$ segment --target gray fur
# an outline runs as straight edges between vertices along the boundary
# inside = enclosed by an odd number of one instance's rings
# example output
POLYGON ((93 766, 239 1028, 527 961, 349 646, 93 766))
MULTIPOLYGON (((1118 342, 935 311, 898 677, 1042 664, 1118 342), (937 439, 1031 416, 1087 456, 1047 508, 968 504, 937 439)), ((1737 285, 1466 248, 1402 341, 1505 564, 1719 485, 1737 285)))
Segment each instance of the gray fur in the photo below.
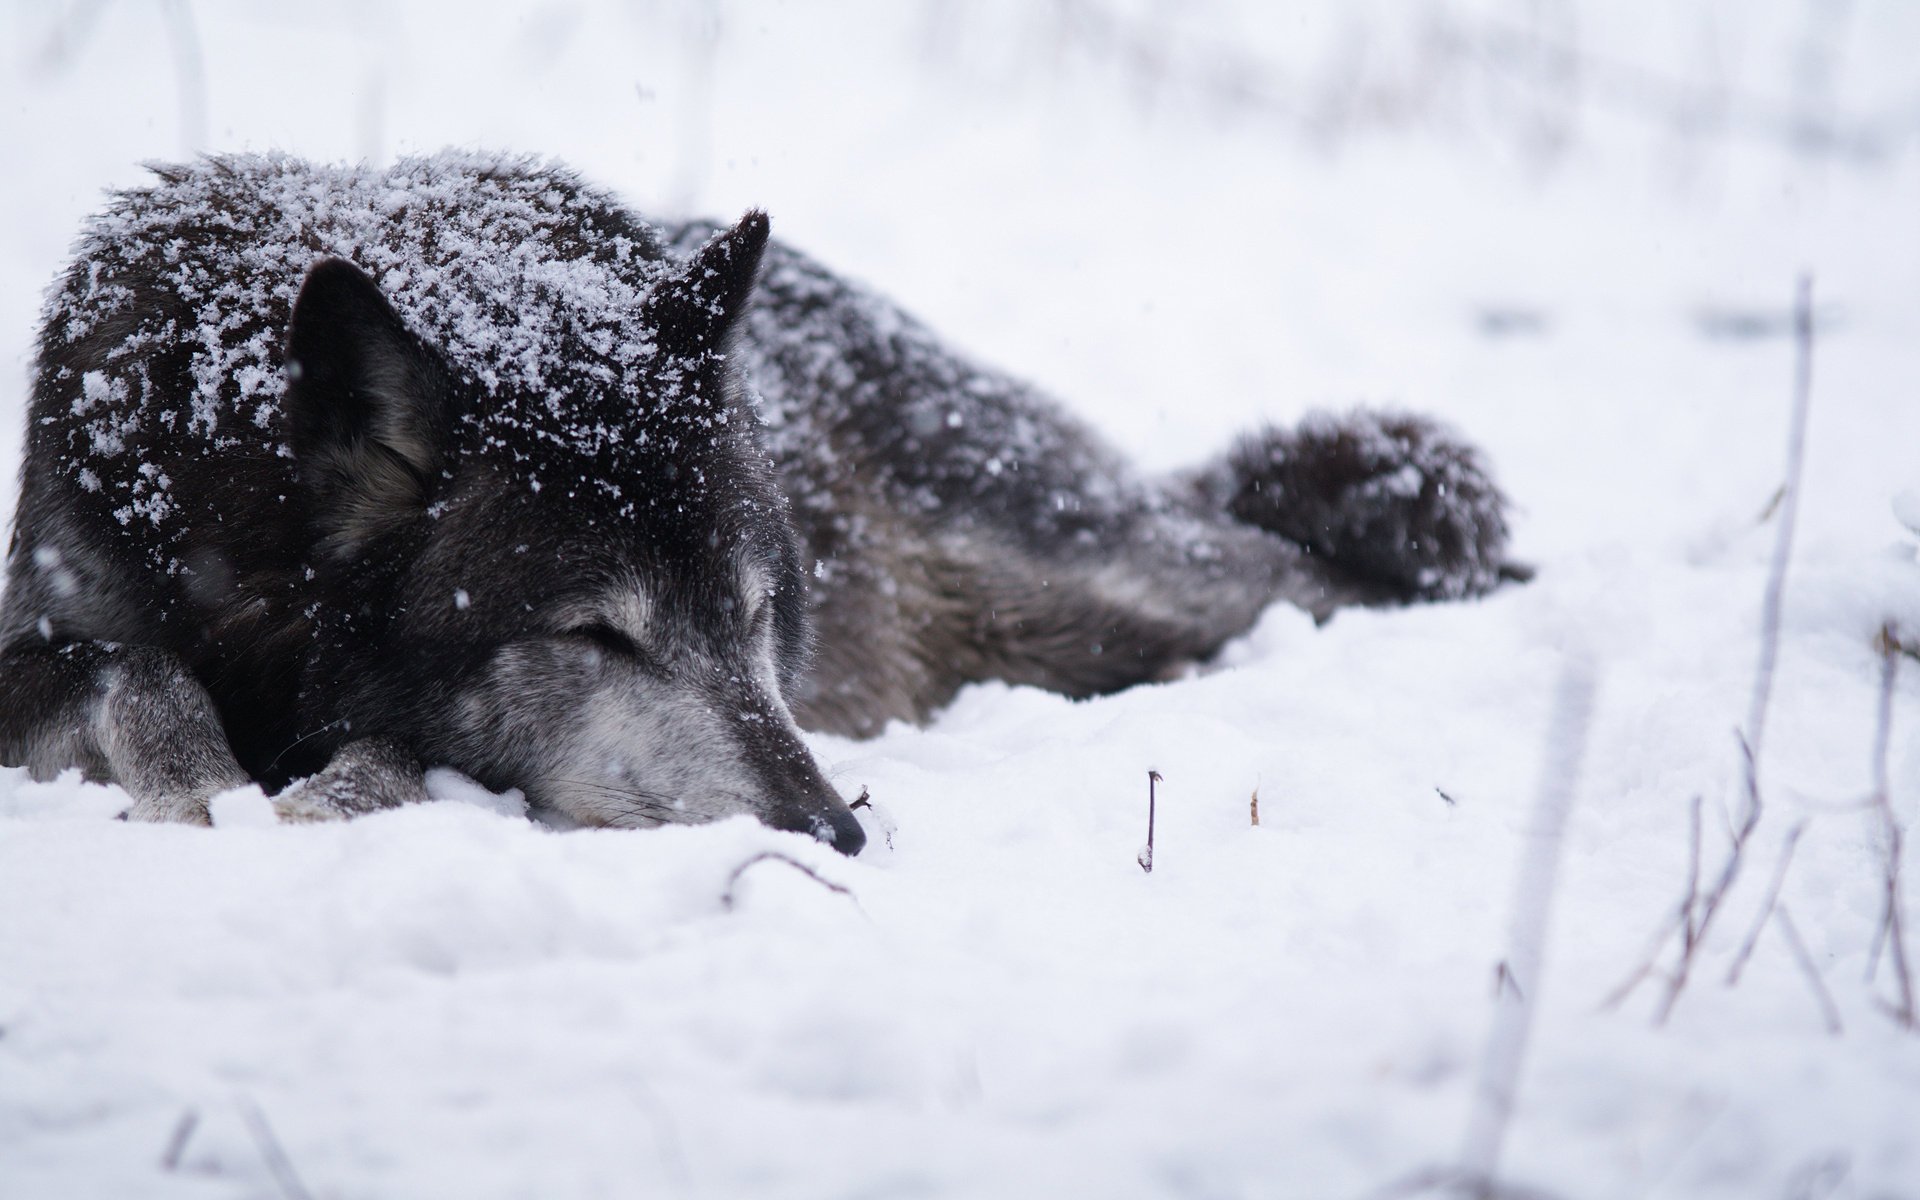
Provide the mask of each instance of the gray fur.
POLYGON ((1504 549, 1503 503, 1472 452, 1417 418, 1396 418, 1394 443, 1371 416, 1329 426, 1352 437, 1270 434, 1188 478, 1144 480, 1096 435, 1017 382, 958 357, 905 314, 776 243, 758 213, 731 227, 688 225, 660 234, 561 168, 449 154, 371 171, 248 156, 159 169, 155 186, 121 195, 89 229, 45 313, 0 636, 0 760, 44 775, 70 765, 128 787, 138 818, 205 821, 212 796, 253 779, 273 788, 284 820, 347 816, 419 798, 422 765, 450 765, 495 788, 517 787, 557 823, 629 826, 749 813, 857 852, 865 837, 806 749, 799 726, 866 736, 891 719, 923 720, 969 681, 999 678, 1084 697, 1163 677, 1214 652, 1278 598, 1325 616, 1341 605, 1471 595, 1493 584, 1504 549))
MULTIPOLYGON (((1166 677, 1247 629, 1266 605, 1281 599, 1325 618, 1342 606, 1471 596, 1492 587, 1505 554, 1504 502, 1473 451, 1424 418, 1367 414, 1308 420, 1293 459, 1296 477, 1326 484, 1325 493, 1290 492, 1282 506, 1260 503, 1266 448, 1293 444, 1272 430, 1190 477, 1143 479, 1099 435, 1017 380, 961 357, 908 314, 778 242, 768 248, 741 352, 813 574, 809 604, 820 643, 814 671, 792 697, 802 724, 865 737, 892 719, 924 720, 968 682, 995 677, 1084 697, 1166 677), (1376 476, 1405 471, 1412 492, 1360 486, 1359 468, 1311 473, 1316 451, 1341 468, 1358 442, 1376 476), (1302 537, 1336 516, 1366 537, 1302 537), (1402 436, 1397 442, 1374 435, 1383 426, 1402 436)), ((695 222, 675 228, 671 242, 685 253, 718 227, 695 222)))

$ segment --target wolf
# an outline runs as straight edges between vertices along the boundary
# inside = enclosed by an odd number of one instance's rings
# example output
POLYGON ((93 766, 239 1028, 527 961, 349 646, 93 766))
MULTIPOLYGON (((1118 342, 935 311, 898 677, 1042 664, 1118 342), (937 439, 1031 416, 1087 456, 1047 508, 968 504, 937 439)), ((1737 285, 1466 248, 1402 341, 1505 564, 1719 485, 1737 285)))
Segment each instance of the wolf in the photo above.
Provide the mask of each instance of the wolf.
POLYGON ((1166 677, 1213 654, 1276 600, 1315 612, 1480 595, 1507 572, 1505 502, 1476 452, 1430 421, 1368 412, 1249 435, 1214 463, 1168 478, 1145 478, 1094 433, 1022 383, 958 355, 901 310, 770 238, 768 217, 653 225, 560 164, 449 152, 376 169, 244 154, 155 167, 152 184, 117 194, 89 225, 44 307, 0 628, 0 760, 43 779, 70 767, 126 788, 131 819, 206 822, 215 795, 257 782, 286 820, 351 816, 421 798, 425 767, 451 766, 557 824, 642 826, 744 813, 857 854, 864 830, 805 745, 802 728, 859 737, 934 713, 968 682, 998 678, 1084 697, 1166 677))

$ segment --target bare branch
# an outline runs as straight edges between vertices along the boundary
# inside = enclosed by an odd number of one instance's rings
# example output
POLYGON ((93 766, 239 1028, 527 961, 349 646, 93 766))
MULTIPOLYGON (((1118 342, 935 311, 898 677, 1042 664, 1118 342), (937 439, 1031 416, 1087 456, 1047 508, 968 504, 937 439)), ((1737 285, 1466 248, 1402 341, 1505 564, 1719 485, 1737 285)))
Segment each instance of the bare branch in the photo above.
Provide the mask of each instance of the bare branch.
POLYGON ((1793 541, 1802 486, 1806 423, 1810 406, 1813 341, 1812 277, 1804 274, 1798 282, 1794 319, 1796 358, 1784 498, 1779 506, 1779 523, 1763 601, 1761 651, 1744 731, 1751 754, 1749 769, 1750 788, 1757 795, 1757 760, 1762 748, 1766 717, 1778 651, 1780 618, 1785 579, 1793 541))
POLYGON ((1155 787, 1162 778, 1158 772, 1150 769, 1148 773, 1149 785, 1149 822, 1146 842, 1137 856, 1136 860, 1144 872, 1151 874, 1154 864, 1154 845, 1156 805, 1155 787))
POLYGON ((1668 915, 1650 940, 1647 951, 1636 968, 1602 1000, 1599 1007, 1603 1012, 1618 1008, 1636 988, 1649 977, 1655 975, 1658 956, 1667 943, 1669 936, 1685 922, 1694 898, 1690 895, 1683 898, 1680 904, 1669 910, 1668 915))
POLYGON ((170 1172, 177 1169, 190 1139, 197 1128, 199 1117, 197 1109, 190 1108, 183 1111, 176 1123, 162 1156, 160 1163, 162 1169, 170 1172))
POLYGON ((799 860, 777 851, 763 851, 753 855, 737 866, 729 876, 726 887, 721 897, 722 906, 729 911, 733 910, 736 904, 735 890, 738 883, 747 870, 761 862, 774 861, 789 865, 810 879, 831 891, 857 901, 852 891, 845 886, 826 878, 799 860))
MULTIPOLYGON (((1745 853, 1764 811, 1759 775, 1759 764, 1778 652, 1782 603, 1802 487, 1806 424, 1810 406, 1814 339, 1812 278, 1803 275, 1797 284, 1795 309, 1796 357, 1784 492, 1778 514, 1779 523, 1762 602, 1760 650, 1746 723, 1738 735, 1742 752, 1745 806, 1738 820, 1732 823, 1730 847, 1714 884, 1702 896, 1688 898, 1680 928, 1681 950, 1653 1019, 1656 1026, 1666 1022, 1691 976, 1698 951, 1743 868, 1745 853)), ((1624 986, 1623 995, 1651 972, 1643 969, 1624 986)))
POLYGON ((311 1200, 311 1195, 298 1177, 284 1149, 274 1133, 262 1109, 253 1100, 242 1098, 239 1105, 260 1154, 282 1195, 288 1200, 311 1200))
POLYGON ((1807 823, 1803 819, 1791 828, 1784 842, 1774 876, 1762 906, 1729 971, 1725 982, 1729 986, 1736 985, 1747 961, 1752 953, 1762 930, 1774 909, 1798 841, 1807 823))
POLYGON ((1916 1027, 1916 1006, 1911 964, 1906 945, 1904 918, 1900 892, 1900 871, 1903 854, 1903 833, 1891 806, 1888 756, 1891 734, 1893 699, 1900 657, 1900 640, 1894 624, 1884 625, 1878 640, 1882 655, 1882 665, 1874 747, 1874 805, 1885 844, 1883 917, 1875 943, 1874 959, 1876 963, 1883 943, 1890 955, 1899 999, 1889 1008, 1896 1021, 1905 1029, 1916 1027))
POLYGON ((1762 809, 1755 775, 1753 750, 1743 736, 1741 742, 1750 796, 1745 819, 1733 834, 1733 841, 1713 886, 1704 896, 1691 899, 1685 910, 1690 921, 1691 937, 1687 937, 1687 928, 1682 929, 1682 951, 1673 971, 1668 977, 1668 985, 1654 1016, 1655 1025, 1664 1025, 1688 981, 1700 946, 1742 869, 1745 851, 1757 826, 1762 809))
POLYGON ((1814 962, 1789 915, 1785 904, 1775 907, 1774 917, 1778 922, 1796 961, 1812 987, 1821 1007, 1824 1021, 1829 1032, 1836 1035, 1843 1031, 1837 1010, 1814 962))
POLYGON ((1702 851, 1702 797, 1696 793, 1691 800, 1689 808, 1689 862, 1687 879, 1680 914, 1683 953, 1691 953, 1699 932, 1696 922, 1696 909, 1699 898, 1699 886, 1702 851))

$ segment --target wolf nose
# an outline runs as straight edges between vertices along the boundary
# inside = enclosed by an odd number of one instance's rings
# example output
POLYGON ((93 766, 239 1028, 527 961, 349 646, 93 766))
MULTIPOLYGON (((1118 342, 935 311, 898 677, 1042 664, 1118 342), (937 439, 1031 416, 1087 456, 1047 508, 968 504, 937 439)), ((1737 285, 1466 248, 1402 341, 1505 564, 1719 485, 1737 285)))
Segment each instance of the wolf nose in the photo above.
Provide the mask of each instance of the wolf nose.
POLYGON ((814 835, 848 856, 858 855, 866 843, 867 835, 852 812, 842 807, 828 813, 825 824, 814 829, 814 835))
POLYGON ((866 843, 866 833, 852 812, 842 804, 834 800, 829 807, 795 813, 790 810, 786 815, 774 818, 770 823, 777 828, 806 833, 849 856, 858 855, 866 843))

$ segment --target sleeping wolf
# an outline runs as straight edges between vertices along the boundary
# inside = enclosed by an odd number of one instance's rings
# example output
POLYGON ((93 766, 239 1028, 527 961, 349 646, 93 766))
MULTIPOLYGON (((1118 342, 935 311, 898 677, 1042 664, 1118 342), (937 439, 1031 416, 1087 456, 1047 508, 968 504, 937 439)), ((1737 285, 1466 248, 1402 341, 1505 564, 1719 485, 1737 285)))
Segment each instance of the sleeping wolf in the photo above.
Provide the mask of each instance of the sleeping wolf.
POLYGON ((1178 478, 1143 480, 1095 435, 1015 381, 961 359, 901 312, 767 238, 767 218, 656 230, 566 170, 515 159, 443 154, 376 171, 246 155, 158 168, 154 185, 120 194, 89 227, 45 307, 0 633, 0 759, 43 777, 71 766, 126 787, 135 819, 206 821, 212 795, 258 780, 286 817, 350 815, 420 797, 422 766, 449 765, 559 821, 625 827, 746 812, 856 853, 864 834, 803 744, 800 727, 864 736, 893 718, 924 719, 967 682, 998 677, 1083 697, 1162 677, 1212 653, 1276 598, 1313 610, 1475 595, 1499 579, 1506 535, 1502 500, 1473 453, 1418 418, 1363 415, 1248 438, 1215 465, 1178 478))

